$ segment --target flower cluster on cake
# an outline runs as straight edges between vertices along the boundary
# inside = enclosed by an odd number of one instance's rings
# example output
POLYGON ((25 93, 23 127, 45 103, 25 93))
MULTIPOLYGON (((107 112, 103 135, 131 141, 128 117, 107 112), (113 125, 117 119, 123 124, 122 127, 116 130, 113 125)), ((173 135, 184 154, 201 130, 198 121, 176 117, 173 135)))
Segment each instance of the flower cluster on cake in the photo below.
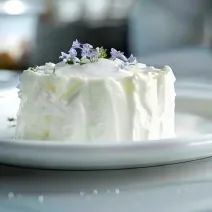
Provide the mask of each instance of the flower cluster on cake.
POLYGON ((71 48, 68 53, 62 52, 60 57, 62 62, 55 64, 51 63, 47 63, 43 66, 37 66, 24 71, 20 77, 19 90, 19 97, 21 101, 17 119, 16 134, 16 138, 27 139, 52 140, 76 142, 122 142, 169 138, 175 135, 174 117, 175 97, 175 91, 174 86, 175 78, 170 67, 165 65, 163 69, 157 69, 153 67, 148 67, 144 64, 137 62, 136 58, 131 54, 128 59, 123 53, 112 48, 110 53, 111 57, 106 60, 107 52, 103 47, 94 49, 92 45, 86 43, 81 45, 76 39, 73 43, 71 48))

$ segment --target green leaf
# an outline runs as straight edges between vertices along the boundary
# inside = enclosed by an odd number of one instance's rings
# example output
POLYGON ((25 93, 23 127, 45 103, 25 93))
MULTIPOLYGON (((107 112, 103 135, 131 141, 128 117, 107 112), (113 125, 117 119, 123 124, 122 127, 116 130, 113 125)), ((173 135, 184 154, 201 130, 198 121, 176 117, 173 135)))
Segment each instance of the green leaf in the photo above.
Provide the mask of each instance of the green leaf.
POLYGON ((36 71, 38 67, 37 64, 36 66, 30 67, 31 72, 32 71, 36 71))
POLYGON ((80 60, 79 64, 82 65, 87 64, 81 60, 80 60))
POLYGON ((107 57, 107 49, 105 49, 102 47, 100 48, 99 49, 99 53, 98 58, 103 58, 107 57))

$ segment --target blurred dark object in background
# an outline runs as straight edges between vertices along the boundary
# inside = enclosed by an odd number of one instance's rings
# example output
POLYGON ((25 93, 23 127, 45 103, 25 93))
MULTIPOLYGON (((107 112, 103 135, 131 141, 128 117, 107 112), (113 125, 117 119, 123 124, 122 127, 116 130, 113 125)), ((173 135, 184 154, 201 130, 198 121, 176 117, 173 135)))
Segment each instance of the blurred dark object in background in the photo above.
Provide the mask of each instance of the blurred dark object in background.
POLYGON ((68 51, 73 40, 78 39, 82 42, 88 42, 95 46, 103 46, 109 50, 112 47, 120 50, 128 54, 132 52, 139 57, 179 49, 198 46, 210 47, 212 38, 211 19, 211 0, 178 0, 150 0, 146 1, 142 0, 59 0, 0 0, 0 69, 17 69, 22 70, 33 65, 40 65, 46 62, 57 62, 61 51, 68 51))
POLYGON ((123 20, 118 26, 105 26, 89 27, 86 23, 81 21, 60 26, 58 26, 55 28, 49 28, 48 30, 44 23, 40 23, 38 32, 36 40, 36 46, 32 56, 32 63, 35 64, 40 65, 50 61, 59 62, 59 56, 61 51, 67 52, 70 48, 73 41, 77 39, 82 42, 86 42, 90 43, 95 47, 99 47, 103 46, 104 48, 109 49, 112 47, 119 49, 124 52, 128 52, 127 43, 127 21, 123 20))
POLYGON ((13 69, 17 68, 18 64, 13 59, 10 55, 9 53, 5 52, 1 52, 0 55, 0 68, 9 69, 13 69))

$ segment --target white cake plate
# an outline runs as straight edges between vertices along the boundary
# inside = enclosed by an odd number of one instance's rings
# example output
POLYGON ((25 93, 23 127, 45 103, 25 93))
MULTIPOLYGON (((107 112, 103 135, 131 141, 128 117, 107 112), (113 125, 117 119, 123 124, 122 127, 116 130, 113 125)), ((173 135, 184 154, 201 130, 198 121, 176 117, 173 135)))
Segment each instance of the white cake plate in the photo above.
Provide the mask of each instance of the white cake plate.
POLYGON ((109 169, 142 167, 160 165, 174 163, 189 161, 212 156, 212 86, 204 84, 181 83, 177 85, 176 116, 176 124, 177 138, 173 139, 149 141, 133 142, 128 141, 124 143, 114 144, 107 143, 103 144, 74 144, 74 141, 66 142, 60 142, 24 140, 13 140, 14 128, 8 124, 7 118, 15 115, 17 111, 19 102, 17 98, 17 91, 13 89, 0 92, 0 163, 22 166, 55 169, 109 169))

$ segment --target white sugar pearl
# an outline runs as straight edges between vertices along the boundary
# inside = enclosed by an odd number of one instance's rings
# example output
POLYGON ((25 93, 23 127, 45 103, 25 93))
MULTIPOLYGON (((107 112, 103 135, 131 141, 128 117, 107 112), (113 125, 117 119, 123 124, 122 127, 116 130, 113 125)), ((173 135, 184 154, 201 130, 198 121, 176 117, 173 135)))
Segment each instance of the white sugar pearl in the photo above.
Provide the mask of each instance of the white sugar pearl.
POLYGON ((120 190, 119 189, 115 189, 115 193, 118 194, 120 193, 120 190))
POLYGON ((43 196, 39 196, 38 199, 38 200, 41 204, 44 200, 44 197, 43 196))
POLYGON ((99 191, 95 190, 94 189, 93 194, 97 195, 99 193, 97 192, 99 191))
POLYGON ((85 193, 81 191, 80 194, 80 196, 84 196, 85 194, 85 193))
POLYGON ((10 192, 8 194, 8 198, 10 198, 10 199, 15 197, 14 193, 10 192))

